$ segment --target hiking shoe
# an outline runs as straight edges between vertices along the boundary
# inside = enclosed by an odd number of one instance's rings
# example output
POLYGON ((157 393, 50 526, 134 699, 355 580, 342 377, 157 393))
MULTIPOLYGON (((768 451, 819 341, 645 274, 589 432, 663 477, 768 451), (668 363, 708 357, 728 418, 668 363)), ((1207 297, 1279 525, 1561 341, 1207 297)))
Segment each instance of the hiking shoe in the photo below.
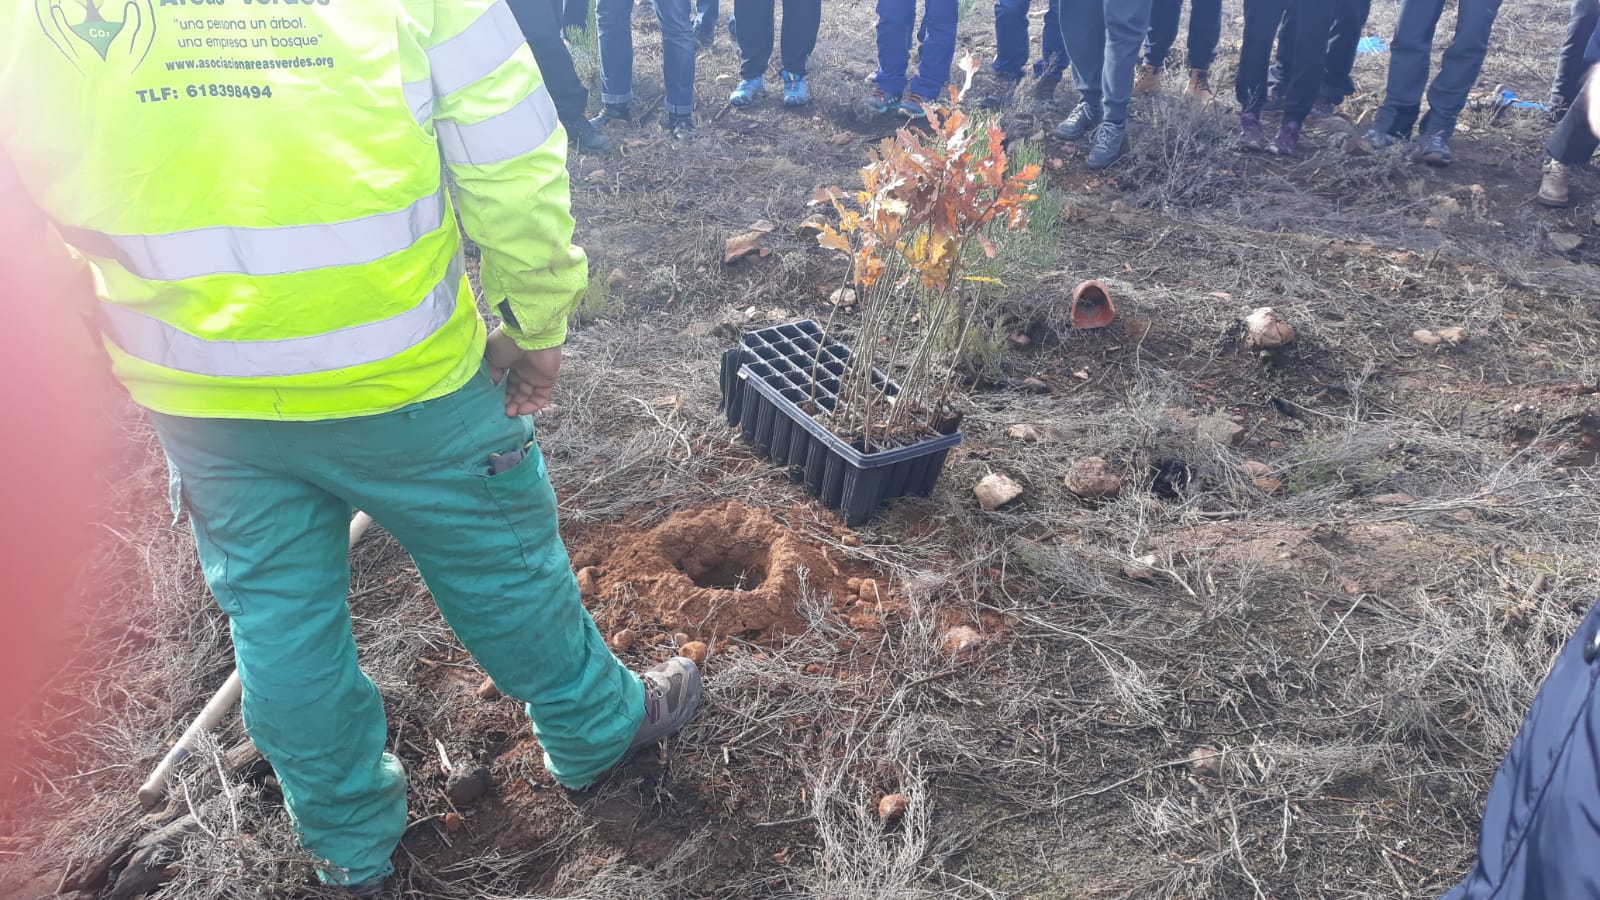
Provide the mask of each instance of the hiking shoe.
POLYGON ((692 660, 679 656, 644 671, 640 676, 645 688, 645 716, 629 748, 633 750, 656 743, 676 733, 693 719, 700 705, 702 689, 702 679, 698 668, 692 660))
POLYGON ((1303 128, 1303 122, 1287 116, 1283 121, 1270 149, 1275 155, 1284 156, 1290 156, 1295 154, 1298 148, 1303 128))
POLYGON ((1103 109, 1099 106, 1081 100, 1067 118, 1053 131, 1057 138, 1068 141, 1079 140, 1091 134, 1103 120, 1103 109))
POLYGON ((1010 76, 997 76, 992 89, 980 100, 980 107, 985 110, 992 111, 1000 111, 1009 106, 1021 79, 1010 76))
POLYGON ((1538 203, 1553 208, 1564 208, 1570 204, 1570 166, 1554 159, 1547 159, 1543 167, 1543 174, 1537 195, 1538 203))
POLYGON ((809 89, 805 76, 796 74, 785 70, 780 72, 783 85, 783 105, 787 107, 798 107, 807 105, 810 101, 809 89))
POLYGON ((1136 71, 1136 75, 1133 87, 1133 95, 1138 96, 1159 92, 1162 86, 1163 73, 1161 68, 1145 64, 1138 64, 1136 71))
POLYGON ((1108 168, 1122 156, 1126 148, 1126 125, 1103 121, 1093 132, 1093 143, 1086 160, 1087 169, 1098 170, 1108 168))
POLYGON ((759 76, 741 82, 732 92, 728 102, 735 107, 746 107, 766 96, 766 89, 764 78, 759 76))
POLYGON ((1423 134, 1419 139, 1419 144, 1416 154, 1417 160, 1431 166, 1438 167, 1446 167, 1452 163, 1453 157, 1448 138, 1442 133, 1423 134))
POLYGON ((669 115, 666 124, 666 128, 674 138, 683 138, 692 137, 697 134, 697 128, 693 122, 691 114, 679 114, 675 113, 669 115))
POLYGON ((875 90, 863 102, 865 109, 870 113, 876 115, 885 115, 897 109, 900 105, 900 96, 892 96, 881 90, 875 90))
POLYGON ((925 105, 928 101, 920 96, 912 94, 897 105, 897 111, 908 119, 919 120, 928 117, 925 105))
POLYGON ((1061 74, 1043 76, 1036 81, 1032 90, 1033 99, 1039 102, 1048 103, 1054 100, 1055 92, 1063 80, 1061 74))
POLYGON ((632 123, 631 110, 628 104, 605 104, 597 115, 589 119, 589 123, 597 128, 613 122, 632 123))
POLYGON ((1403 141, 1401 137, 1373 128, 1357 136, 1352 136, 1344 145, 1345 152, 1350 155, 1359 156, 1369 156, 1388 151, 1400 145, 1403 141))
POLYGON ((597 153, 607 153, 614 147, 614 142, 606 133, 589 121, 584 121, 575 128, 570 136, 570 141, 580 152, 597 153))
POLYGON ((1241 114, 1238 137, 1239 143, 1242 149, 1253 151, 1265 151, 1267 147, 1267 141, 1259 115, 1247 112, 1241 114))
POLYGON ((1190 69, 1188 83, 1185 89, 1185 95, 1203 104, 1209 104, 1214 102, 1216 98, 1209 81, 1209 69, 1190 69))

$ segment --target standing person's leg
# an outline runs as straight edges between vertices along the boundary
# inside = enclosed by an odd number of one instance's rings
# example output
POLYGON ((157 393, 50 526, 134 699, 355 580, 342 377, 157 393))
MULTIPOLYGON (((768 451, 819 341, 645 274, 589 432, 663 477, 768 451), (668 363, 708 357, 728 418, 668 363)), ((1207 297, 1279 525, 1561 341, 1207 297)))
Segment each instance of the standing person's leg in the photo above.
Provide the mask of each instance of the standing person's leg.
MULTIPOLYGON (((783 71, 786 75, 804 79, 808 71, 809 58, 815 48, 820 28, 822 9, 822 0, 783 0, 783 17, 780 56, 783 71)), ((785 77, 786 90, 791 80, 785 77)))
POLYGON ((1133 89, 1135 94, 1141 95, 1157 91, 1161 88, 1162 72, 1170 52, 1177 38, 1182 8, 1182 0, 1152 0, 1149 16, 1149 23, 1140 54, 1142 61, 1138 68, 1133 89))
POLYGON ((994 0, 994 19, 996 42, 996 56, 991 68, 1000 81, 1014 83, 1020 81, 1023 76, 1029 53, 1028 16, 1030 0, 994 0))
POLYGON ((696 0, 695 11, 693 19, 693 27, 697 43, 701 46, 710 46, 714 40, 719 12, 719 0, 696 0))
POLYGON ((1267 81, 1268 87, 1269 105, 1274 101, 1280 99, 1287 85, 1293 71, 1294 25, 1294 9, 1292 4, 1280 19, 1276 40, 1275 60, 1268 71, 1267 81))
POLYGON ((1062 36, 1061 13, 1061 0, 1048 0, 1040 38, 1042 56, 1040 61, 1034 65, 1034 74, 1043 82, 1048 82, 1049 90, 1052 94, 1055 86, 1060 83, 1069 64, 1069 56, 1062 36))
POLYGON ((1433 40, 1444 5, 1444 0, 1403 0, 1390 49, 1390 64, 1387 79, 1385 99, 1375 118, 1373 130, 1394 139, 1404 140, 1409 137, 1419 115, 1422 98, 1428 82, 1433 40))
POLYGON ((166 451, 174 476, 174 497, 189 514, 204 574, 221 608, 227 613, 243 690, 242 706, 246 732, 275 769, 293 824, 307 850, 330 865, 318 875, 333 884, 360 885, 379 882, 391 871, 390 857, 406 825, 405 777, 398 761, 384 751, 388 734, 380 694, 358 665, 349 609, 348 524, 352 508, 345 501, 299 478, 293 461, 284 461, 275 442, 281 423, 188 419, 151 413, 150 419, 166 451))
POLYGON ((874 109, 878 112, 888 112, 905 93, 911 45, 916 22, 915 0, 877 0, 876 9, 878 20, 876 26, 876 39, 878 55, 878 67, 873 79, 877 94, 868 104, 878 104, 874 109))
MULTIPOLYGON (((616 114, 610 118, 627 118, 627 108, 632 99, 633 70, 634 56, 631 21, 634 0, 596 0, 596 14, 602 102, 616 114)), ((603 112, 600 119, 609 118, 603 112)))
POLYGON ((1285 93, 1285 107, 1281 126, 1272 148, 1278 155, 1290 155, 1297 151, 1304 122, 1310 113, 1324 79, 1324 66, 1329 45, 1332 11, 1326 0, 1288 0, 1295 9, 1295 67, 1285 93))
POLYGON ((736 106, 744 106, 753 102, 765 92, 764 75, 769 66, 775 39, 775 0, 734 0, 734 16, 745 24, 738 33, 736 40, 741 58, 740 83, 730 95, 730 103, 736 106))
POLYGON ((1222 21, 1222 0, 1191 0, 1187 42, 1187 66, 1191 75, 1185 93, 1207 102, 1214 100, 1214 93, 1209 80, 1209 71, 1214 62, 1221 35, 1222 21))
POLYGON ((1104 0, 1104 60, 1102 68, 1102 91, 1106 121, 1117 124, 1125 124, 1133 90, 1134 77, 1140 48, 1148 31, 1148 21, 1151 7, 1150 0, 1104 0))
POLYGON ((562 21, 563 29, 570 28, 587 29, 589 25, 590 0, 564 0, 562 21))
POLYGON ((696 46, 690 19, 690 0, 652 0, 660 24, 663 58, 663 74, 665 93, 665 106, 669 119, 669 127, 676 129, 684 125, 693 111, 696 46))
POLYGON ((1460 0, 1454 36, 1442 56, 1440 67, 1427 91, 1429 109, 1418 128, 1423 134, 1440 136, 1447 142, 1453 135, 1457 120, 1480 73, 1487 53, 1491 34, 1502 0, 1460 0))
POLYGON ((1566 35, 1561 51, 1556 75, 1552 85, 1550 105, 1554 114, 1559 115, 1573 105, 1574 99, 1583 86, 1583 79, 1588 69, 1585 52, 1600 20, 1600 0, 1573 0, 1566 35))
MULTIPOLYGON (((958 0, 924 0, 923 36, 920 48, 917 74, 908 87, 912 97, 947 103, 946 90, 954 58, 959 10, 958 0)), ((914 113, 916 109, 907 109, 914 113)))
POLYGON ((1352 75, 1360 40, 1370 13, 1371 0, 1336 0, 1320 98, 1335 108, 1357 90, 1352 75))
POLYGON ((1094 112, 1092 128, 1103 116, 1103 89, 1102 74, 1105 56, 1105 26, 1103 0, 1060 0, 1060 22, 1063 42, 1067 49, 1074 83, 1080 96, 1080 105, 1087 105, 1094 112))
POLYGON ((1285 13, 1286 0, 1243 0, 1244 25, 1235 88, 1235 96, 1241 110, 1239 136, 1240 146, 1250 150, 1263 150, 1267 148, 1267 140, 1259 118, 1268 100, 1268 71, 1271 64, 1273 45, 1285 13))
POLYGON ((557 11, 560 0, 506 0, 532 52, 561 122, 572 140, 579 140, 589 128, 586 116, 588 91, 579 78, 561 31, 557 11))
POLYGON ((490 456, 524 448, 533 437, 532 420, 504 416, 504 393, 482 371, 458 392, 387 415, 328 424, 333 443, 324 477, 379 522, 407 548, 454 633, 504 693, 525 703, 549 770, 564 786, 581 790, 625 755, 643 719, 645 700, 641 682, 612 655, 584 607, 559 534, 556 500, 536 445, 516 466, 491 475, 490 456))
POLYGON ((1545 149, 1548 157, 1544 166, 1538 197, 1539 202, 1550 207, 1566 207, 1570 199, 1570 173, 1573 168, 1586 164, 1600 147, 1600 137, 1595 136, 1586 113, 1588 87, 1579 90, 1568 110, 1563 115, 1545 149))

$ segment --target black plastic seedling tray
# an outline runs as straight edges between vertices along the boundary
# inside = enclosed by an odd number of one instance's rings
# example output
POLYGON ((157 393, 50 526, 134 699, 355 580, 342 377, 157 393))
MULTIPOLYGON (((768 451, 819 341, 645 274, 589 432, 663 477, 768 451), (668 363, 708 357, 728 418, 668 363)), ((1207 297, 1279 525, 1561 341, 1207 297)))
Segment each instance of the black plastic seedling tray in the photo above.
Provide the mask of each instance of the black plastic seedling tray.
MULTIPOLYGON (((790 469, 793 476, 852 525, 867 520, 883 503, 904 496, 929 496, 951 449, 962 440, 959 430, 898 447, 877 450, 840 438, 805 410, 810 403, 825 411, 832 411, 852 352, 847 345, 827 338, 816 321, 806 320, 747 332, 739 346, 724 353, 720 381, 729 425, 737 426, 758 454, 790 469)), ((891 396, 898 394, 899 386, 875 369, 873 379, 891 396)))

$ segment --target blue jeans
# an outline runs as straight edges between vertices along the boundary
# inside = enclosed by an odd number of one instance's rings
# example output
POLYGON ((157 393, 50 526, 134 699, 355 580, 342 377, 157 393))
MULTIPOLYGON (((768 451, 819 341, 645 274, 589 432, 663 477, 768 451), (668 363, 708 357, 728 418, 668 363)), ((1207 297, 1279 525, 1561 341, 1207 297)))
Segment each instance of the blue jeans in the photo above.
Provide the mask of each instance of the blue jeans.
MULTIPOLYGON (((666 98, 665 107, 668 113, 687 115, 693 110, 695 67, 695 41, 690 19, 690 0, 651 0, 661 31, 663 51, 663 75, 666 98)), ((597 17, 602 101, 608 104, 626 104, 632 100, 634 54, 631 21, 634 0, 598 0, 596 13, 597 17)))
MULTIPOLYGON (((1032 0, 995 0, 994 11, 997 51, 992 69, 1000 78, 1015 81, 1022 77, 1028 62, 1028 15, 1032 0)), ((1041 59, 1033 64, 1033 73, 1040 78, 1059 80, 1063 77, 1067 64, 1067 54, 1060 27, 1060 0, 1048 0, 1041 36, 1041 59)))
MULTIPOLYGON (((920 30, 919 68, 916 77, 909 82, 910 93, 920 98, 944 100, 944 89, 948 81, 955 50, 958 10, 958 0, 924 0, 924 13, 920 30)), ((917 17, 918 0, 877 0, 877 27, 878 69, 874 77, 875 87, 891 97, 903 96, 908 88, 907 73, 914 36, 919 36, 917 17)))
POLYGON ((1501 0, 1460 0, 1455 32, 1442 57, 1440 69, 1429 82, 1429 69, 1435 32, 1444 7, 1444 0, 1403 0, 1391 46, 1391 57, 1385 101, 1373 121, 1376 129, 1403 138, 1408 137, 1417 120, 1425 90, 1430 110, 1420 123, 1420 132, 1452 137, 1458 117, 1480 73, 1501 0))

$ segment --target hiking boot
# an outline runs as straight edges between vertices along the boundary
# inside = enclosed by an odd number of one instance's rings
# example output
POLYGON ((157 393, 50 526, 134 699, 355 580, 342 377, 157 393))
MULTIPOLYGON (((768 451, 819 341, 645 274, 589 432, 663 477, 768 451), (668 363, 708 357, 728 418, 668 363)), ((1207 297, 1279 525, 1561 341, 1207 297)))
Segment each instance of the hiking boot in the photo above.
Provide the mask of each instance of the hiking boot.
POLYGON ((985 110, 993 112, 1002 110, 1010 105, 1021 79, 1009 76, 996 76, 993 87, 980 102, 980 107, 985 110))
POLYGON ((810 101, 809 89, 805 76, 796 74, 785 70, 780 72, 783 85, 783 105, 787 107, 798 107, 807 105, 810 101))
POLYGON ((693 122, 691 114, 681 114, 675 113, 669 115, 666 124, 666 128, 674 138, 686 138, 696 136, 697 128, 693 122))
POLYGON ((1209 104, 1214 102, 1216 98, 1209 81, 1209 69, 1190 69, 1188 83, 1185 89, 1185 94, 1191 98, 1203 104, 1209 104))
POLYGON ((607 153, 615 146, 613 140, 603 131, 591 122, 583 121, 570 133, 570 141, 580 152, 595 153, 607 153))
POLYGON ((900 97, 890 95, 880 89, 876 89, 863 102, 864 108, 873 115, 885 115, 897 109, 900 105, 900 97))
POLYGON ((1087 169, 1098 170, 1108 168, 1122 156, 1126 148, 1126 124, 1103 122, 1093 131, 1093 143, 1086 160, 1087 169))
POLYGON ((1240 148, 1251 151, 1265 151, 1267 147, 1267 141, 1259 115, 1247 112, 1241 114, 1238 137, 1240 148))
POLYGON ((917 120, 924 119, 928 116, 925 106, 927 100, 915 94, 912 94, 898 104, 897 111, 908 119, 917 120))
POLYGON ((629 749, 634 750, 656 743, 676 733, 693 719, 700 705, 702 689, 701 675, 694 661, 681 656, 674 657, 643 672, 640 677, 645 687, 645 715, 629 749))
POLYGON ((1048 103, 1053 101, 1057 89, 1063 80, 1060 74, 1041 76, 1035 83, 1032 90, 1033 99, 1038 102, 1048 103))
POLYGON ((1543 167, 1543 174, 1537 196, 1538 202, 1546 207, 1557 208, 1567 207, 1570 202, 1570 166, 1554 159, 1547 159, 1543 167))
POLYGON ((1138 96, 1159 92, 1162 86, 1163 73, 1161 68, 1145 64, 1139 64, 1136 70, 1136 75, 1133 87, 1133 95, 1138 96))
POLYGON ((736 107, 746 107, 765 97, 766 89, 764 78, 758 77, 740 82, 730 95, 729 103, 736 107))
POLYGON ((1287 116, 1282 122, 1270 149, 1275 155, 1284 156, 1290 156, 1295 154, 1298 148, 1303 128, 1303 122, 1287 116))
POLYGON ((1357 136, 1353 136, 1344 144, 1344 149, 1347 154, 1357 156, 1370 156, 1388 151, 1400 145, 1403 141, 1401 137, 1373 128, 1357 136))
POLYGON ((1448 138, 1442 133, 1423 134, 1419 139, 1419 144, 1416 154, 1417 160, 1431 166, 1438 167, 1446 167, 1452 163, 1453 157, 1448 138))
POLYGON ((631 123, 631 110, 628 104, 608 104, 604 105, 598 114, 588 120, 590 124, 598 128, 614 122, 631 123))
POLYGON ((1053 132, 1060 140, 1073 141, 1079 140, 1091 134, 1102 123, 1104 113, 1101 107, 1081 100, 1066 119, 1053 132))

